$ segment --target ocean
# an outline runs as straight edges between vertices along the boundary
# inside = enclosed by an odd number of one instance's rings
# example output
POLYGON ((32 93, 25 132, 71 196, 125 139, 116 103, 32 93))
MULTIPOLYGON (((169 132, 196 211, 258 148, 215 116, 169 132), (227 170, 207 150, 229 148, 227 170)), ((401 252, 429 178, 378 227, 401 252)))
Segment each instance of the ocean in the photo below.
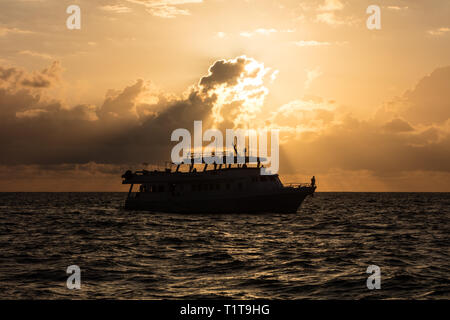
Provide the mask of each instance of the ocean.
POLYGON ((0 299, 357 299, 450 299, 450 193, 317 193, 313 197, 308 197, 296 214, 226 214, 216 215, 196 214, 184 215, 128 211, 121 209, 127 193, 0 193, 0 299), (69 290, 66 285, 67 275, 66 270, 69 265, 78 265, 81 271, 81 289, 69 290), (366 271, 371 264, 380 267, 381 288, 369 290, 366 283, 369 275, 366 271))

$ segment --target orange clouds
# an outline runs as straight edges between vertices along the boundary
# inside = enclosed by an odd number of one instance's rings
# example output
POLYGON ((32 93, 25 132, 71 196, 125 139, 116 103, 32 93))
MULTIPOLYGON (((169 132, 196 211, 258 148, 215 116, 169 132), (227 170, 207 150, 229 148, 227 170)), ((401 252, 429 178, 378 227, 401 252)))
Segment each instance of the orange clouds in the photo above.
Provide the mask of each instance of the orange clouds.
POLYGON ((61 66, 56 62, 41 71, 29 72, 20 69, 0 67, 0 144, 2 151, 0 162, 6 173, 8 166, 25 166, 27 172, 36 172, 36 179, 49 182, 51 177, 61 177, 73 182, 76 174, 85 179, 109 181, 125 167, 145 162, 154 163, 167 159, 170 152, 170 133, 176 128, 190 128, 195 120, 204 120, 206 125, 216 125, 220 128, 245 127, 256 129, 264 127, 280 128, 281 145, 281 175, 293 176, 312 173, 328 182, 321 186, 330 190, 338 185, 327 177, 338 174, 351 176, 363 172, 359 180, 381 187, 385 182, 387 190, 411 179, 405 172, 410 172, 419 177, 426 177, 426 171, 435 176, 447 177, 450 172, 450 121, 449 90, 450 67, 440 68, 420 80, 416 86, 402 96, 382 106, 371 116, 364 119, 353 116, 335 102, 320 98, 300 98, 284 104, 267 112, 266 98, 270 93, 266 86, 276 72, 254 59, 242 56, 232 59, 214 61, 207 73, 182 96, 156 91, 147 81, 139 80, 121 90, 110 90, 101 105, 88 103, 68 107, 64 102, 50 96, 48 90, 60 80, 61 66))

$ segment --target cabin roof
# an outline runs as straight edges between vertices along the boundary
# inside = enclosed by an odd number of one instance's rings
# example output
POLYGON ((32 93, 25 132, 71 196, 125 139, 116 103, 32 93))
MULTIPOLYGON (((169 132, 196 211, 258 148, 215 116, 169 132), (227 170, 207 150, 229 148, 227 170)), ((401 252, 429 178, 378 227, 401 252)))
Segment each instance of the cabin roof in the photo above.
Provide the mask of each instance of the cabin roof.
MULTIPOLYGON (((208 181, 208 182, 226 180, 237 180, 241 178, 244 178, 260 176, 260 168, 254 167, 235 167, 233 168, 225 168, 213 170, 182 172, 175 172, 167 170, 161 171, 156 170, 152 171, 143 170, 134 172, 129 171, 122 176, 124 179, 121 183, 126 184, 151 183, 183 182, 208 181)), ((277 176, 276 174, 272 176, 277 176)))
POLYGON ((267 161, 267 158, 263 157, 247 156, 237 156, 232 154, 224 155, 226 154, 206 157, 204 155, 203 157, 198 154, 192 154, 190 157, 182 159, 181 162, 183 164, 190 164, 194 163, 201 164, 199 163, 208 164, 231 164, 229 163, 236 164, 245 164, 243 163, 251 164, 255 164, 267 161), (222 161, 216 162, 216 161, 217 158, 222 161))

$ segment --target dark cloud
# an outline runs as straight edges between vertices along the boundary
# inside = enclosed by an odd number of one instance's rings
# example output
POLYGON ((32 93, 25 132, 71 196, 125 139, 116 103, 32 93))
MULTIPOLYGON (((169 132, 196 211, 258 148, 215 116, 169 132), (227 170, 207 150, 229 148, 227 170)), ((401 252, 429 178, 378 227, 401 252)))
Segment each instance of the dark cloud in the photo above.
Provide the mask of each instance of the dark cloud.
POLYGON ((6 87, 12 90, 16 90, 22 87, 28 87, 41 89, 42 88, 49 88, 59 80, 62 69, 60 64, 58 61, 54 61, 49 67, 44 69, 41 71, 37 71, 30 73, 28 73, 21 69, 12 67, 8 68, 2 67, 0 65, 0 87, 6 87))
POLYGON ((403 98, 407 106, 407 110, 405 114, 406 119, 415 123, 431 124, 432 123, 441 123, 450 118, 450 66, 435 69, 430 75, 420 80, 416 87, 413 90, 406 92, 403 98))
POLYGON ((45 88, 50 87, 51 83, 47 78, 42 77, 42 75, 36 75, 34 77, 22 80, 21 84, 25 86, 33 87, 38 88, 45 88))
POLYGON ((97 113, 100 118, 122 118, 135 117, 137 116, 135 108, 136 100, 141 93, 145 88, 144 81, 140 79, 133 85, 127 87, 116 95, 112 96, 106 98, 103 104, 99 109, 97 113))
POLYGON ((136 166, 126 166, 107 164, 100 164, 93 162, 79 164, 35 165, 0 165, 0 192, 23 191, 67 191, 71 192, 78 191, 127 191, 128 187, 121 184, 120 176, 126 170, 131 169, 143 168, 136 166))
POLYGON ((15 68, 7 68, 0 66, 0 80, 4 81, 8 81, 12 76, 17 75, 22 73, 15 68))
MULTIPOLYGON (((217 101, 216 87, 221 85, 232 86, 238 82, 250 60, 241 59, 216 61, 209 70, 209 75, 200 79, 199 87, 194 87, 185 95, 179 98, 156 92, 152 93, 155 99, 151 102, 141 98, 152 92, 147 82, 139 80, 121 90, 110 91, 101 106, 82 104, 70 107, 58 99, 45 98, 48 86, 30 85, 24 84, 25 78, 37 84, 40 77, 49 81, 50 87, 58 81, 61 68, 58 63, 38 72, 31 73, 15 68, 0 68, 0 162, 6 175, 7 168, 20 168, 38 176, 41 169, 45 172, 45 177, 64 177, 64 171, 75 177, 79 172, 88 182, 90 170, 97 171, 105 179, 110 179, 123 169, 142 163, 161 163, 170 157, 170 151, 174 143, 170 141, 171 132, 178 128, 186 128, 192 132, 193 120, 204 120, 204 128, 208 128, 213 121, 211 115, 217 101)), ((271 120, 295 131, 299 126, 305 125, 307 130, 289 136, 288 142, 282 145, 281 173, 310 172, 325 172, 329 170, 365 170, 379 176, 393 175, 400 172, 417 171, 450 172, 450 141, 448 121, 449 117, 445 107, 448 103, 448 68, 442 68, 420 81, 416 87, 405 95, 402 104, 407 100, 407 109, 403 105, 394 116, 382 112, 377 119, 362 120, 349 116, 343 117, 341 111, 326 101, 295 101, 280 108, 271 120), (414 122, 410 117, 418 110, 423 113, 414 122), (441 99, 427 98, 427 94, 434 94, 441 99), (322 129, 315 130, 316 125, 322 129)), ((232 117, 238 117, 243 101, 235 100, 222 106, 228 115, 220 126, 233 127, 232 117)))
MULTIPOLYGON (((92 161, 99 163, 138 163, 147 162, 152 163, 169 159, 173 143, 170 140, 172 131, 178 128, 185 128, 192 130, 194 120, 208 120, 217 96, 208 92, 204 88, 194 88, 184 97, 175 98, 155 93, 157 99, 153 104, 141 102, 141 96, 150 92, 146 82, 139 80, 122 90, 110 91, 100 107, 87 104, 70 107, 58 100, 43 99, 43 92, 58 79, 61 68, 59 64, 55 63, 40 72, 29 73, 16 69, 2 68, 0 74, 7 84, 0 88, 0 115, 4 115, 0 120, 0 142, 2 150, 0 157, 0 164, 18 165, 23 164, 29 165, 34 164, 46 165, 65 163, 86 163, 92 161)), ((241 72, 226 72, 221 68, 210 68, 209 84, 219 84, 221 80, 227 85, 235 82, 241 72)), ((232 62, 226 62, 229 68, 239 70, 246 64, 246 59, 240 58, 232 62)))
MULTIPOLYGON (((335 170, 354 171, 360 170, 369 172, 375 176, 381 177, 394 176, 414 171, 450 173, 450 134, 447 126, 439 127, 435 126, 415 128, 403 120, 395 119, 382 123, 372 120, 360 120, 348 115, 338 122, 328 126, 320 132, 312 133, 306 132, 298 135, 296 139, 292 139, 285 144, 286 158, 291 161, 297 158, 301 165, 297 166, 293 172, 320 172, 324 173, 335 170)), ((281 159, 281 173, 293 173, 285 170, 283 159, 281 159)))
POLYGON ((0 88, 0 121, 14 121, 15 116, 16 112, 24 111, 38 104, 40 97, 37 95, 30 93, 30 91, 25 89, 11 90, 7 88, 0 88))
POLYGON ((41 88, 47 88, 51 86, 58 81, 62 70, 60 63, 56 61, 51 64, 51 67, 46 68, 40 72, 35 72, 28 76, 24 78, 21 82, 22 85, 30 87, 41 88))
POLYGON ((407 122, 401 119, 397 118, 386 123, 383 127, 386 131, 393 132, 407 132, 414 131, 413 127, 407 122))
POLYGON ((429 75, 420 80, 412 90, 408 91, 399 99, 394 100, 380 108, 373 118, 362 120, 344 113, 338 109, 327 110, 329 106, 321 101, 294 101, 278 109, 273 118, 274 124, 284 126, 285 136, 289 136, 288 141, 284 146, 286 157, 281 158, 281 172, 287 174, 295 172, 320 172, 324 173, 341 170, 346 172, 355 171, 368 172, 374 176, 383 178, 402 175, 406 172, 439 172, 448 176, 450 170, 450 67, 437 69, 429 75), (292 162, 296 157, 301 164, 291 171, 287 169, 286 161, 292 162), (296 131, 299 127, 304 130, 296 131), (330 116, 331 111, 335 116, 330 116))
POLYGON ((231 86, 237 84, 237 81, 241 74, 244 72, 246 64, 249 64, 249 60, 243 57, 240 57, 234 60, 221 60, 217 61, 211 66, 209 70, 210 74, 208 76, 202 77, 199 84, 205 88, 206 91, 212 88, 217 85, 226 84, 227 86, 231 86))

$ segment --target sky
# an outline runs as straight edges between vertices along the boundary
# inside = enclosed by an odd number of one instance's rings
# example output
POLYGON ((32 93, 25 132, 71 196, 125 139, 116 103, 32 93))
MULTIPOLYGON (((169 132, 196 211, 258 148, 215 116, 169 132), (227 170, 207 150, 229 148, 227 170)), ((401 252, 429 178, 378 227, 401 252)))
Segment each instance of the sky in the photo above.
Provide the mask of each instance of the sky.
POLYGON ((204 128, 275 128, 280 130, 280 177, 283 182, 303 182, 315 175, 319 191, 437 191, 450 192, 450 1, 443 0, 179 0, 1 0, 0 6, 0 191, 124 191, 120 176, 127 169, 159 164, 170 159, 171 133, 176 128, 192 129, 193 121, 202 119, 204 128), (67 29, 66 22, 70 15, 65 10, 71 5, 78 5, 81 13, 80 29, 67 29), (366 22, 370 15, 366 11, 371 4, 380 7, 381 29, 369 29, 366 22))

